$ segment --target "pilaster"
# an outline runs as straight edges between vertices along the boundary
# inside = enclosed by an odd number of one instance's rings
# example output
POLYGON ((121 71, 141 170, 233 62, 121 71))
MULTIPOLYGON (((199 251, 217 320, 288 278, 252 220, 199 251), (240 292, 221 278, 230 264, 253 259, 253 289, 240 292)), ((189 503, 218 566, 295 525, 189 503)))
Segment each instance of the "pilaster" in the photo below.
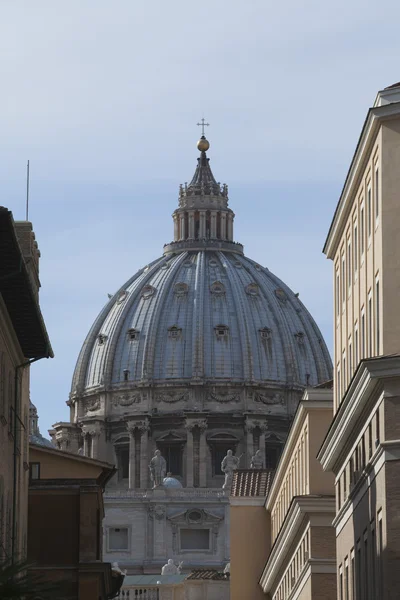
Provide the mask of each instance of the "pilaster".
POLYGON ((145 490, 148 486, 148 452, 147 454, 148 446, 148 438, 149 424, 147 420, 138 422, 138 428, 141 436, 140 443, 140 487, 145 490))

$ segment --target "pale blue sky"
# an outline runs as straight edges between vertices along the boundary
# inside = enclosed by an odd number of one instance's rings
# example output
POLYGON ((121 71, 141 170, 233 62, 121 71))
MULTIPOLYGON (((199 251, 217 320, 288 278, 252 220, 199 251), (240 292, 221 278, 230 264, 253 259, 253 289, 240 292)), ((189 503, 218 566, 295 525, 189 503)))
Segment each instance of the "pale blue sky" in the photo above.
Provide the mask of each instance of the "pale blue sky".
POLYGON ((196 164, 197 121, 204 115, 211 125, 208 129, 211 163, 216 179, 229 184, 231 206, 236 212, 235 239, 245 245, 246 254, 272 270, 302 297, 331 347, 331 265, 320 252, 365 115, 379 89, 400 80, 399 2, 336 1, 204 0, 201 4, 184 0, 111 0, 1 0, 0 5, 0 77, 1 85, 0 204, 10 207, 16 219, 24 218, 26 159, 31 161, 31 216, 41 251, 41 304, 56 357, 32 366, 32 401, 37 405, 43 434, 56 420, 68 420, 66 402, 74 365, 84 337, 107 298, 140 267, 161 255, 163 243, 172 240, 172 211, 176 208, 178 184, 190 179, 196 164))

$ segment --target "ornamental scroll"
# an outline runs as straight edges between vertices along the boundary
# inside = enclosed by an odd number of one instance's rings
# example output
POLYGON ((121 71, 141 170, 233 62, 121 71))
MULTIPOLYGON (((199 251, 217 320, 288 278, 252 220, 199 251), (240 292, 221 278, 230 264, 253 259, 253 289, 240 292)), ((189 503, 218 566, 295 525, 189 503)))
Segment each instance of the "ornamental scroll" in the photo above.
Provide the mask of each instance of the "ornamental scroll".
POLYGON ((208 400, 213 400, 217 402, 224 403, 235 402, 239 402, 240 400, 240 395, 239 393, 235 393, 228 390, 229 391, 220 391, 219 393, 213 392, 209 392, 208 395, 208 400))
POLYGON ((183 402, 187 402, 189 398, 189 393, 186 391, 182 391, 176 392, 170 391, 172 392, 166 392, 159 394, 157 394, 155 399, 157 403, 158 402, 174 403, 182 401, 183 402))
POLYGON ((277 393, 270 395, 265 394, 259 391, 255 391, 253 394, 253 398, 256 403, 262 403, 266 405, 272 405, 283 404, 284 402, 284 398, 283 394, 277 393))

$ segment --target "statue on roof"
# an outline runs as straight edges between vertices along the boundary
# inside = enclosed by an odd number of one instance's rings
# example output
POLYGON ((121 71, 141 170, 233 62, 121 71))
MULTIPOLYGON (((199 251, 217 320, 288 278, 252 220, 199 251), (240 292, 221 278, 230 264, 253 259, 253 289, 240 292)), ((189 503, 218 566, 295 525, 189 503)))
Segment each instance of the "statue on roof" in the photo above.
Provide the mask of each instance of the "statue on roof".
POLYGON ((168 559, 168 562, 162 567, 161 574, 162 575, 181 574, 182 567, 184 562, 180 562, 177 567, 174 563, 173 559, 168 559))
POLYGON ((150 462, 149 467, 151 480, 153 483, 153 488, 155 488, 163 485, 163 479, 165 478, 167 466, 164 458, 161 454, 160 450, 157 449, 155 452, 153 457, 150 462))
POLYGON ((257 450, 255 455, 252 457, 250 467, 252 469, 264 469, 264 461, 262 455, 261 450, 257 450))
POLYGON ((221 465, 221 469, 225 476, 225 480, 222 489, 230 489, 231 487, 233 476, 233 471, 239 467, 240 459, 241 457, 234 456, 232 450, 228 450, 226 455, 222 461, 221 465))

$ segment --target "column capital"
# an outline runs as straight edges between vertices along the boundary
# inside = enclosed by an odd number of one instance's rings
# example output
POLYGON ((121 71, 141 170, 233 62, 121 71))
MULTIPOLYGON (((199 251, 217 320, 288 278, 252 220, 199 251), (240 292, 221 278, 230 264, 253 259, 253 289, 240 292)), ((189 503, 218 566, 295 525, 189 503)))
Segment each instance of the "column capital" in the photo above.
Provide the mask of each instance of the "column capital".
POLYGON ((202 432, 206 430, 208 426, 207 421, 206 419, 186 419, 185 426, 185 427, 188 431, 192 431, 195 427, 199 427, 200 431, 202 431, 202 432))
POLYGON ((130 435, 134 435, 135 430, 139 431, 141 435, 150 430, 149 420, 146 418, 147 419, 139 420, 131 420, 127 421, 126 426, 127 429, 130 435))
POLYGON ((84 424, 80 427, 82 428, 81 435, 84 437, 88 436, 95 437, 99 437, 101 434, 104 428, 103 423, 99 422, 95 422, 95 423, 84 424))
POLYGON ((246 432, 252 432, 258 427, 261 431, 263 433, 268 430, 268 426, 267 421, 263 420, 254 419, 250 418, 246 418, 246 422, 244 427, 246 432))

